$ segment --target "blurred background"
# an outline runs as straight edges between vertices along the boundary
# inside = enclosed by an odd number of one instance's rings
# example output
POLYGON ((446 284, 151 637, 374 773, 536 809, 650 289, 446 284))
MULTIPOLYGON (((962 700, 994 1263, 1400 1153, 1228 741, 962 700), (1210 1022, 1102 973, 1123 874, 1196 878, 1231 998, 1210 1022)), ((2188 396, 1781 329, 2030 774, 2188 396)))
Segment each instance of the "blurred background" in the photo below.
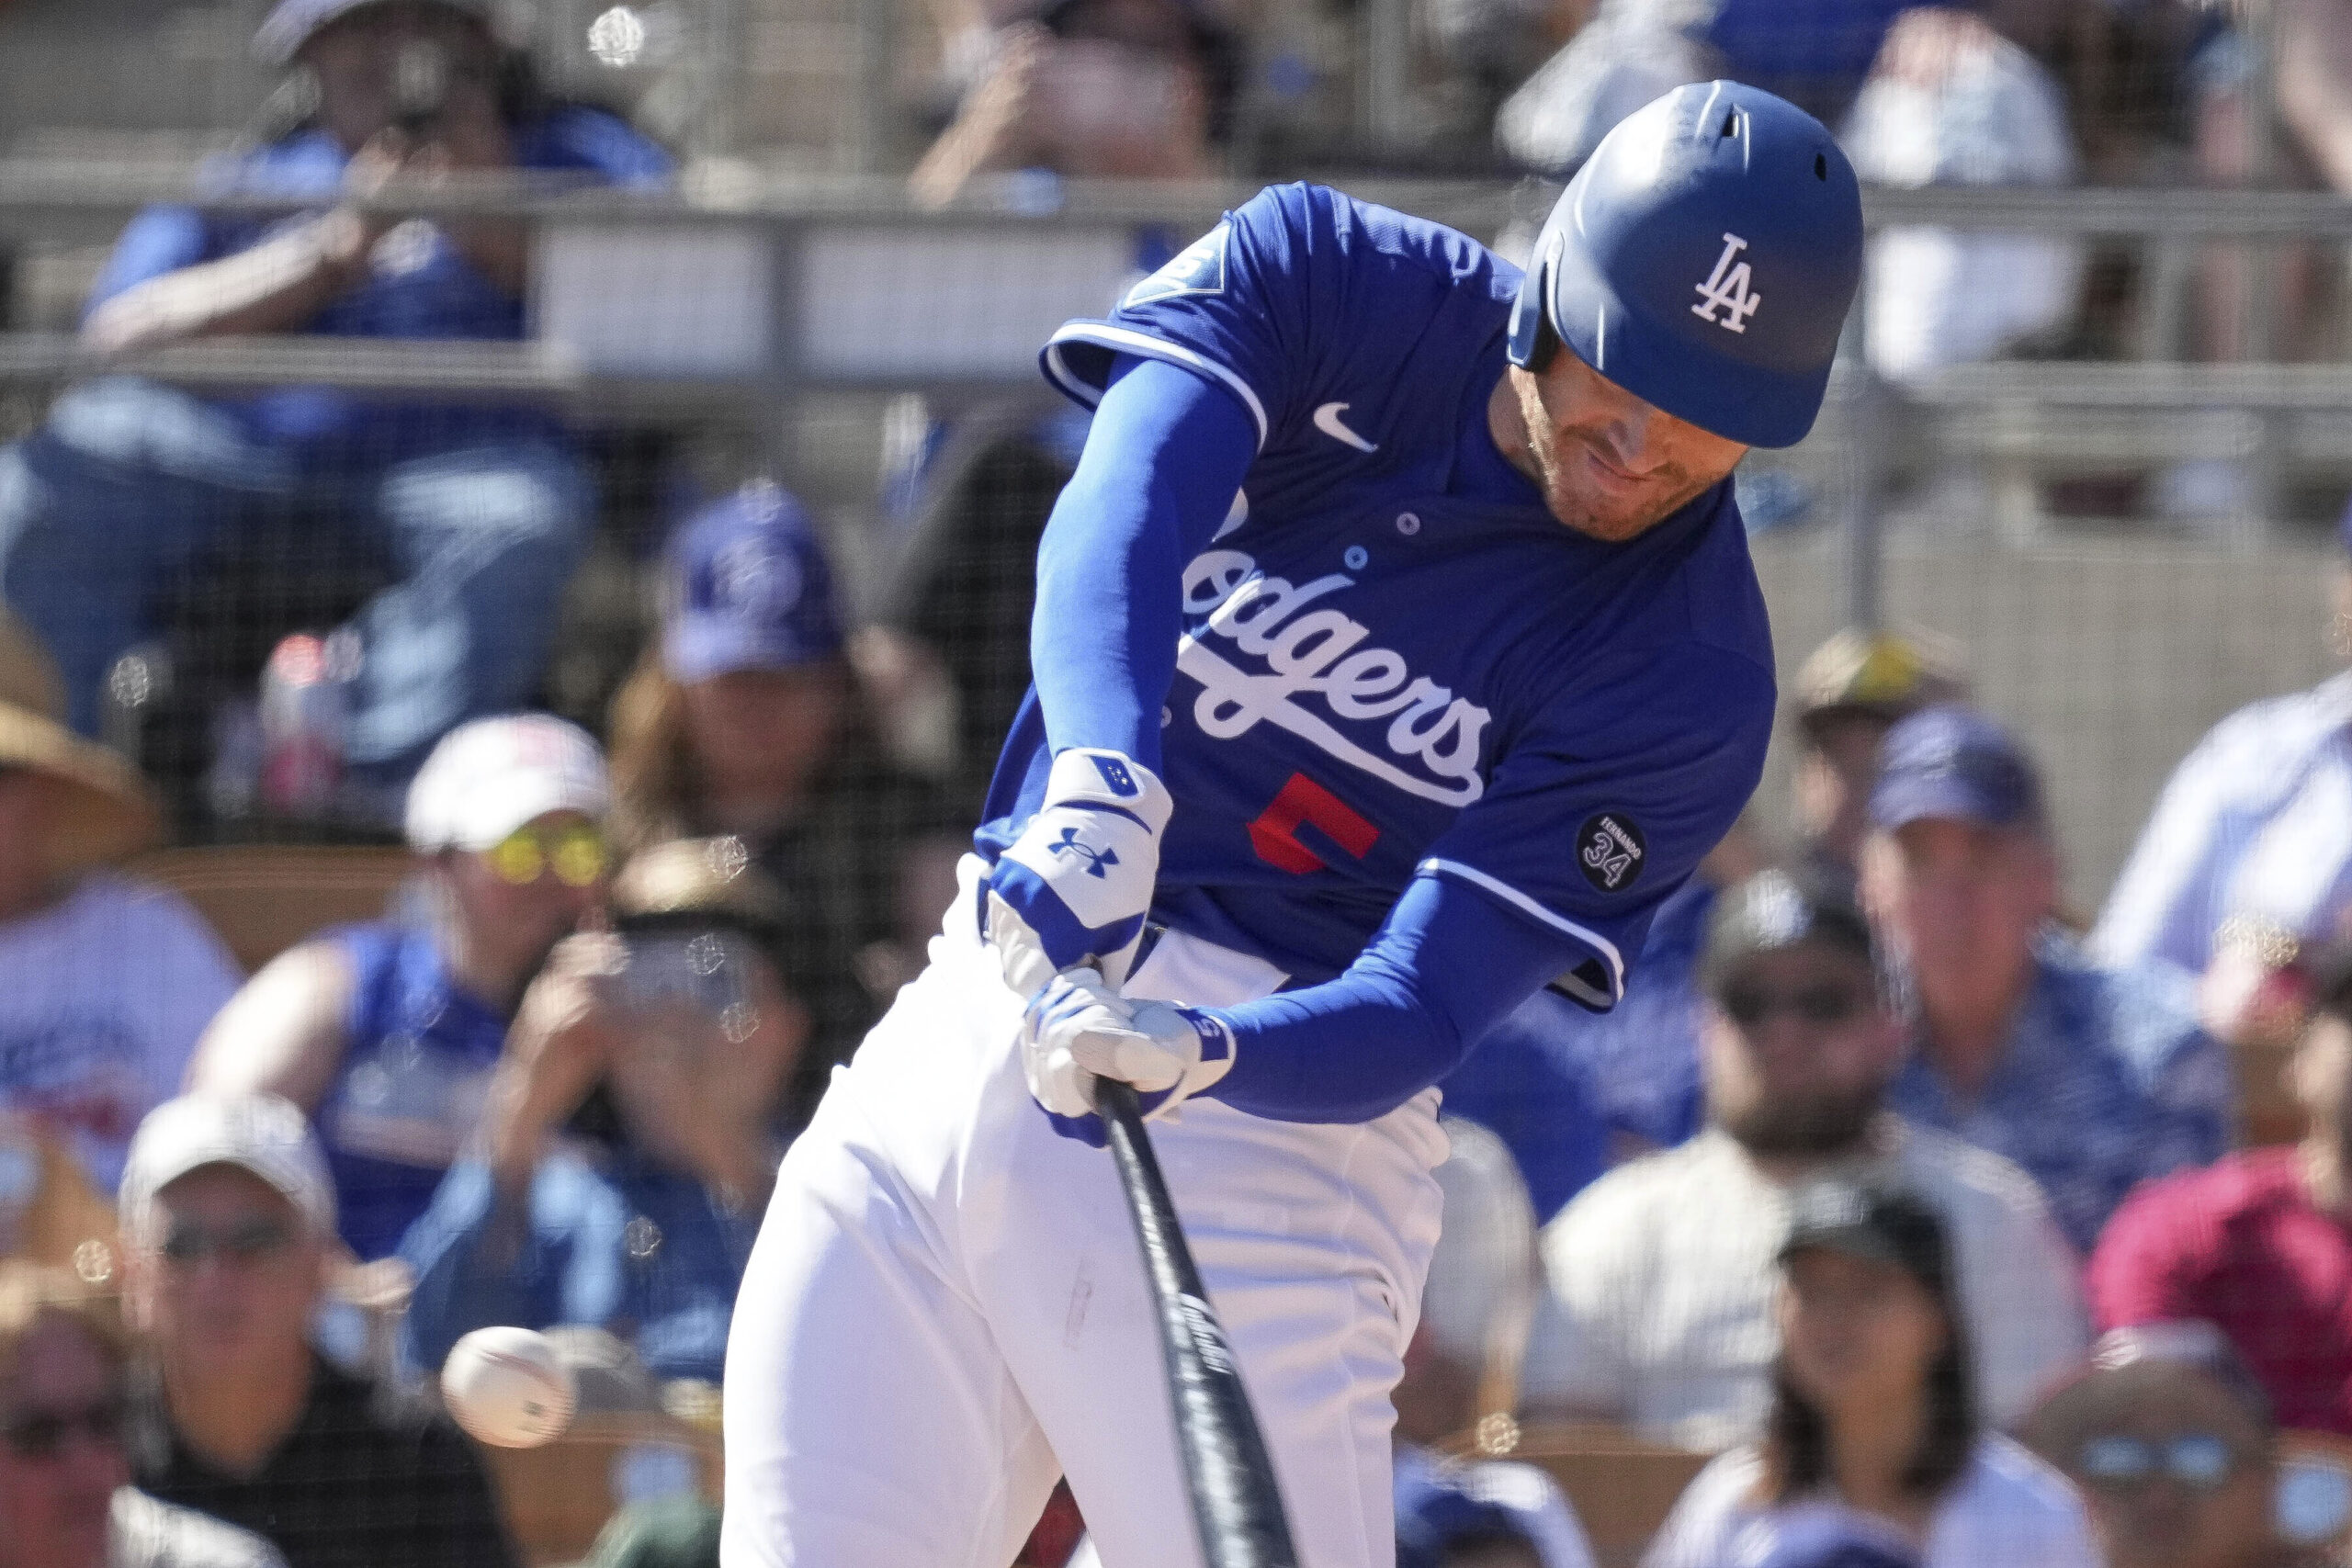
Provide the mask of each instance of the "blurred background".
MULTIPOLYGON (((2345 1560, 2352 1490, 2352 0, 0 0, 0 1252, 52 1272, 0 1276, 0 1515, 25 1474, 125 1434, 58 1427, 28 1380, 73 1288, 125 1309, 138 1348, 92 1364, 135 1393, 124 1476, 269 1534, 294 1565, 576 1562, 622 1505, 679 1505, 676 1518, 623 1514, 600 1562, 707 1561, 726 1314, 776 1155, 924 952, 1023 687, 1035 546, 1088 428, 1037 373, 1039 346, 1068 318, 1101 315, 1267 182, 1310 179, 1455 226, 1515 259, 1609 127, 1672 85, 1727 75, 1781 93, 1829 125, 1862 175, 1870 256, 1820 424, 1736 479, 1777 638, 1785 722, 1748 817, 1654 929, 1623 1008, 1600 1021, 1539 996, 1448 1082, 1447 1240, 1398 1399, 1408 1562, 1633 1563, 1712 1455, 1751 1459, 1770 1404, 1799 1398, 1777 1335, 1815 1331, 1781 1238, 1794 1178, 1866 1156, 1928 1190, 1943 1221, 1864 1193, 1945 1327, 1977 1335, 1984 1429, 2026 1432, 2096 1506, 2000 1504, 1986 1556, 1927 1560, 2230 1568, 2345 1560), (352 1544, 348 1474, 237 1418, 299 1366, 422 1394, 458 1337, 487 1324, 552 1329, 583 1408, 553 1449, 405 1448, 376 1490, 406 1535, 352 1544), (1956 814, 1984 861, 1962 917, 1928 908, 1928 825, 1874 810, 1883 738, 1917 719, 1905 766, 2007 781, 1956 814), (1783 864, 1839 929, 1851 996, 1746 1002, 1726 974, 1788 956, 1734 927, 1783 864), (2324 1222, 2188 1280, 2222 1188, 2253 1169, 2324 1222), (290 1129, 186 1123, 181 1089, 291 1100, 290 1129), (1780 1010, 1809 1031, 1797 1067, 1747 1059, 1780 1010), (2198 1504, 2195 1529, 2146 1503, 2165 1465, 2198 1504), (1677 1280, 1641 1247, 1690 1231, 1677 1280), (320 1289, 264 1291, 289 1258, 320 1289)), ((1023 1561, 1088 1562, 1065 1494, 1023 1561)), ((356 1394, 317 1429, 359 1451, 387 1433, 356 1394)))
MULTIPOLYGON (((1839 128, 1867 181, 1878 243, 1851 363, 1819 432, 1793 454, 1753 462, 1742 490, 1787 664, 1844 622, 1923 625, 1962 644, 1976 689, 2046 757, 2075 904, 2096 908, 2170 764, 2222 713, 2331 668, 2322 553, 2352 474, 2352 381, 2342 377, 2346 216, 2332 194, 2352 165, 2335 96, 2346 20, 2329 6, 2080 0, 1905 16, 1891 0, 1541 5, 1530 0, 1301 0, 1224 9, 1207 0, 831 6, 715 0, 598 7, 565 2, 499 7, 499 37, 527 55, 539 92, 615 109, 677 161, 655 189, 513 193, 532 238, 523 335, 463 360, 378 355, 371 340, 304 362, 300 342, 228 345, 156 369, 179 387, 242 390, 322 375, 367 398, 456 391, 559 412, 594 468, 594 527, 535 681, 555 711, 599 722, 648 620, 641 567, 688 499, 763 472, 808 506, 837 559, 846 614, 860 624, 921 629, 992 718, 1021 681, 925 617, 925 575, 945 533, 985 581, 1013 573, 1069 446, 1030 358, 1052 324, 1092 312, 1263 181, 1332 180, 1512 248, 1615 115, 1691 74, 1731 73, 1782 90, 1839 128)), ((13 4, 0 9, 5 418, 21 434, 81 365, 72 338, 122 223, 300 115, 302 74, 255 57, 265 5, 13 4)), ((286 835, 249 786, 261 660, 288 631, 330 629, 375 586, 368 562, 330 559, 301 531, 226 565, 190 555, 142 631, 143 665, 109 689, 111 740, 140 757, 169 792, 181 832, 206 840, 286 835)), ((956 767, 984 776, 993 733, 967 713, 956 767)), ((500 204, 494 178, 437 199, 500 204)), ((961 614, 1012 612, 976 591, 961 614)))

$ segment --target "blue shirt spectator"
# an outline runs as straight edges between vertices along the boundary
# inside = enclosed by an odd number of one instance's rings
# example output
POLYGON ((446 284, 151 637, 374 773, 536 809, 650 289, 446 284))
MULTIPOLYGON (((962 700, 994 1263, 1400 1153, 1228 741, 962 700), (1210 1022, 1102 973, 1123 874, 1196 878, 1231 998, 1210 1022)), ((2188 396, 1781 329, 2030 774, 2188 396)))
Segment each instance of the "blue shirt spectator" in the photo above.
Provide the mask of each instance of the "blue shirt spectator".
MULTIPOLYGON (((215 398, 119 375, 70 389, 34 434, 0 454, 0 594, 40 632, 60 663, 75 728, 94 732, 108 667, 148 634, 161 592, 223 543, 269 525, 296 526, 375 571, 390 562, 399 579, 361 608, 349 626, 348 726, 338 744, 351 776, 342 809, 381 819, 437 737, 466 718, 520 706, 540 676, 565 582, 585 546, 594 510, 590 472, 551 412, 447 399, 370 401, 313 386, 215 398)), ((305 125, 208 171, 205 195, 281 200, 305 209, 279 217, 162 206, 133 220, 97 284, 82 334, 97 354, 128 356, 201 337, 289 333, 403 341, 518 339, 524 333, 529 231, 497 217, 395 220, 352 199, 391 185, 497 173, 596 185, 645 185, 666 176, 668 157, 609 114, 542 103, 474 0, 286 0, 262 29, 264 51, 308 73, 315 110, 305 125)))
POLYGON ((351 979, 342 1062, 315 1117, 338 1193, 340 1235, 356 1256, 366 1260, 387 1256, 426 1207, 472 1129, 507 1031, 506 1015, 470 993, 450 970, 431 928, 388 920, 341 927, 317 938, 347 964, 351 979))
POLYGON ((757 1229, 757 1213, 730 1209, 702 1183, 629 1147, 582 1144, 552 1153, 533 1172, 521 1213, 511 1216, 520 1246, 503 1240, 497 1185, 488 1165, 467 1161, 451 1169, 429 1209, 400 1247, 417 1278, 402 1332, 402 1359, 416 1369, 437 1369, 458 1339, 474 1328, 496 1325, 626 1326, 636 1351, 655 1377, 720 1381, 734 1296, 757 1229))
POLYGON ((614 881, 619 932, 573 936, 554 953, 513 1026, 473 1157, 454 1168, 401 1248, 418 1280, 403 1331, 403 1355, 418 1368, 435 1369, 463 1334, 492 1325, 598 1326, 628 1342, 656 1376, 719 1381, 732 1305, 776 1162, 769 1117, 808 1036, 808 1011, 785 991, 768 953, 785 898, 733 839, 677 840, 639 854, 614 881))
POLYGON ((1914 1049, 1889 1092, 1891 1106, 1913 1122, 1937 1127, 2011 1158, 2037 1179, 2071 1241, 2086 1256, 2107 1218, 2138 1182, 2184 1168, 2209 1164, 2229 1146, 2231 1077, 2226 1055, 2195 1022, 2187 987, 2166 974, 2100 968, 2064 932, 2051 927, 2037 941, 2034 978, 1992 1072, 1973 1098, 1960 1095, 1923 1051, 1914 1049))
POLYGON ((1917 713, 1888 733, 1870 807, 1872 831, 1863 849, 1862 889, 1907 991, 1913 1048, 1889 1095, 1892 1107, 1915 1122, 1949 1131, 2016 1161, 2041 1184, 2063 1229, 2086 1253, 2109 1213, 2137 1181, 2217 1157, 2229 1142, 2232 1082, 2225 1053, 2198 1025, 2185 987, 2173 976, 2102 968, 2050 924, 2057 877, 2038 777, 2016 739, 1988 718, 1955 705, 1917 713))
MULTIPOLYGON (((349 290, 327 301, 300 329, 308 334, 390 340, 444 339, 516 340, 526 335, 525 300, 485 275, 438 224, 418 220, 401 224, 379 239, 366 273, 349 290)), ((560 434, 561 423, 549 412, 517 404, 387 403, 320 388, 286 388, 214 402, 232 412, 249 438, 281 447, 313 468, 461 447, 490 439, 560 434)), ((313 215, 276 216, 172 204, 146 209, 127 225, 93 288, 85 319, 141 284, 247 251, 312 220, 313 215)), ((669 154, 606 110, 560 103, 508 130, 514 169, 531 174, 571 176, 581 184, 646 186, 664 184, 673 169, 669 154)), ((353 156, 326 130, 312 124, 261 147, 211 160, 198 177, 207 197, 265 197, 332 207, 341 197, 353 156)))
POLYGON ((604 896, 606 852, 600 827, 610 795, 602 756, 585 732, 546 715, 513 715, 461 726, 437 747, 409 793, 408 832, 421 872, 411 885, 415 913, 338 930, 287 951, 254 976, 220 1012, 199 1043, 188 1086, 219 1094, 262 1089, 285 1096, 314 1118, 335 1181, 343 1239, 363 1261, 387 1256, 432 1200, 444 1174, 472 1136, 513 1017, 551 950, 604 896))

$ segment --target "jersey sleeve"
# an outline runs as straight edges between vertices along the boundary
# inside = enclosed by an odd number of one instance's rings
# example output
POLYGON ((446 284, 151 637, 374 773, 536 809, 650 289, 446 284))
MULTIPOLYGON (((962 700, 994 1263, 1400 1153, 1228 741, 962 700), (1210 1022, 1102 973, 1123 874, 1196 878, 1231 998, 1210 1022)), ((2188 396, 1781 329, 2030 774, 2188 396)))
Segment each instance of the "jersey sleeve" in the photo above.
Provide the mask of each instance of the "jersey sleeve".
POLYGON ((1091 408, 1101 398, 1115 355, 1127 354, 1177 364, 1231 392, 1250 412, 1261 448, 1307 388, 1329 319, 1340 306, 1345 290, 1342 272, 1355 232, 1339 197, 1320 187, 1297 185, 1267 188, 1154 274, 1134 285, 1107 320, 1069 321, 1052 335, 1041 356, 1046 378, 1071 398, 1091 408))
POLYGON ((1651 917, 1729 829, 1760 779, 1771 723, 1774 692, 1771 671, 1735 652, 1695 643, 1614 654, 1588 663, 1506 751, 1489 787, 1431 846, 1417 873, 1468 885, 1523 918, 1568 939, 1585 956, 1553 984, 1594 1011, 1609 1010, 1623 997, 1628 955, 1637 953, 1651 917))

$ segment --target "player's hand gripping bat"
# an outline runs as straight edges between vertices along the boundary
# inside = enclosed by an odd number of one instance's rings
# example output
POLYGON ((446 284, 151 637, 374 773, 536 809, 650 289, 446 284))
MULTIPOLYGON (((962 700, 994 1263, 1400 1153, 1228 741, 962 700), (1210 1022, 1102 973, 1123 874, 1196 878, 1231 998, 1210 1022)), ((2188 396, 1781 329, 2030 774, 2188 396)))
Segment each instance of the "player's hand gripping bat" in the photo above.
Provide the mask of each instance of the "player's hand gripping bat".
POLYGON ((1209 1568, 1295 1568, 1296 1558, 1272 1464, 1225 1334, 1207 1300, 1142 1120, 1134 1088, 1108 1077, 1097 1080, 1095 1102, 1134 1221, 1158 1314, 1168 1380, 1193 1516, 1209 1568))

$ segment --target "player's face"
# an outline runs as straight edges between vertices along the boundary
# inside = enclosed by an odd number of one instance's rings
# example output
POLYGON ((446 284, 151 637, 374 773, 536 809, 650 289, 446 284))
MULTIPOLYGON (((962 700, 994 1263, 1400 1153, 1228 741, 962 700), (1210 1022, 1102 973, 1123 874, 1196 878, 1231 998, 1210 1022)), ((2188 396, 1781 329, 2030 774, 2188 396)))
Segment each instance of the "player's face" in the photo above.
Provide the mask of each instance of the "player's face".
POLYGON ((1638 536, 1731 473, 1748 449, 1666 413, 1600 375, 1563 345, 1541 374, 1510 367, 1489 403, 1489 426, 1502 454, 1541 488, 1550 512, 1569 527, 1599 539, 1620 543, 1638 536))

